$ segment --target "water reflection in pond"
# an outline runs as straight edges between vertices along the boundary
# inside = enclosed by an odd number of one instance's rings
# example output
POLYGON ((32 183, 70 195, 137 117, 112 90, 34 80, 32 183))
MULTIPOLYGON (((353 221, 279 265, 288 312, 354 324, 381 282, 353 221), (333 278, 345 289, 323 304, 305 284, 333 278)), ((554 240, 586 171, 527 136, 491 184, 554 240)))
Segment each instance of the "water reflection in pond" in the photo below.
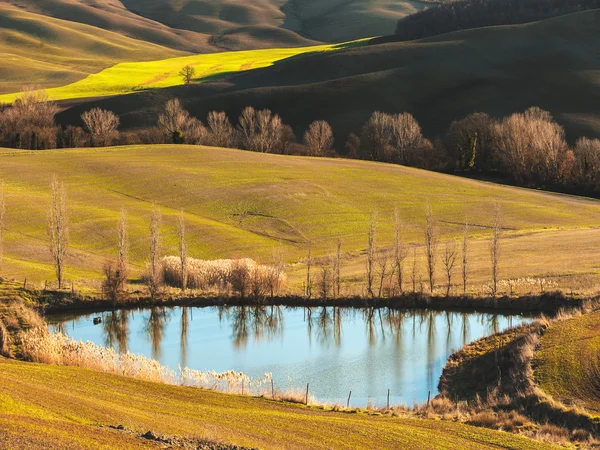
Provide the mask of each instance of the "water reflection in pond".
POLYGON ((129 351, 146 355, 174 368, 179 365, 201 370, 226 371, 232 369, 256 377, 272 371, 276 385, 281 389, 298 388, 310 383, 312 394, 321 401, 345 403, 348 392, 352 389, 352 404, 365 406, 370 399, 375 404, 383 405, 389 388, 392 402, 410 404, 426 400, 429 390, 434 396, 442 369, 448 357, 453 351, 474 340, 519 324, 529 319, 523 317, 473 313, 379 309, 317 308, 287 308, 267 306, 257 307, 192 308, 188 307, 167 308, 159 307, 134 311, 103 312, 101 324, 94 326, 92 321, 98 314, 53 317, 55 330, 63 331, 77 340, 88 340, 124 352, 129 351))

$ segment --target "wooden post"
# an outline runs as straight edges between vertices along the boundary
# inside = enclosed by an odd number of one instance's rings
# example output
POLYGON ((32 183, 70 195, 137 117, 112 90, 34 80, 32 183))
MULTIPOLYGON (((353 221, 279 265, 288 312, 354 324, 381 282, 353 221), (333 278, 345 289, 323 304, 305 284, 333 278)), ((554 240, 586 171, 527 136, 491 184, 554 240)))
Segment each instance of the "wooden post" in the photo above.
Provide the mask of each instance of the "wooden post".
POLYGON ((389 411, 390 407, 390 389, 388 389, 387 394, 387 408, 389 411))
POLYGON ((26 289, 27 287, 27 278, 25 278, 24 282, 23 289, 26 289))
POLYGON ((244 395, 244 379, 242 379, 242 395, 244 395))
POLYGON ((427 407, 427 409, 429 409, 431 396, 431 391, 428 391, 427 407))
POLYGON ((306 394, 305 404, 308 405, 308 401, 309 389, 309 383, 307 383, 306 394))
POLYGON ((347 402, 347 408, 349 408, 351 395, 352 391, 350 391, 349 394, 347 402))
POLYGON ((46 292, 47 288, 47 284, 48 284, 47 280, 45 280, 44 288, 44 292, 46 292))
POLYGON ((272 399, 276 398, 274 396, 274 382, 272 378, 271 379, 272 396, 272 399))

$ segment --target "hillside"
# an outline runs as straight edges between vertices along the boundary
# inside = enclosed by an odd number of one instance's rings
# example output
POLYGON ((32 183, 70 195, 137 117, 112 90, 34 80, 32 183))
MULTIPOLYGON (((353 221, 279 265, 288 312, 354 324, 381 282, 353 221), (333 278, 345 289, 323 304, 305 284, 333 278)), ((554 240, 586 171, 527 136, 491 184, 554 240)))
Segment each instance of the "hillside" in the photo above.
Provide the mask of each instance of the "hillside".
POLYGON ((34 84, 44 88, 71 83, 122 61, 138 60, 139 61, 161 59, 184 54, 168 48, 129 38, 113 32, 101 30, 90 26, 56 19, 20 10, 4 5, 0 5, 0 57, 2 61, 0 68, 0 93, 20 91, 24 84, 34 84))
MULTIPOLYGON (((366 44, 366 41, 355 41, 350 43, 290 48, 279 48, 193 55, 145 62, 124 62, 88 76, 81 80, 71 84, 45 90, 52 100, 69 100, 81 98, 112 96, 146 90, 184 85, 184 81, 179 73, 184 66, 190 65, 197 71, 192 83, 196 84, 216 79, 233 73, 257 69, 275 64, 283 60, 307 53, 332 51, 366 44)), ((21 93, 0 95, 0 104, 13 102, 21 93)))
POLYGON ((600 347, 600 335, 598 331, 598 322, 600 318, 600 312, 596 311, 585 315, 572 318, 552 325, 541 338, 539 350, 536 355, 536 366, 534 375, 541 388, 550 395, 566 404, 583 407, 592 412, 597 417, 600 413, 600 386, 597 381, 600 373, 600 361, 598 357, 598 351, 600 347))
POLYGON ((151 431, 156 435, 179 436, 193 442, 201 439, 260 448, 283 448, 282 439, 285 435, 285 449, 313 448, 368 449, 400 448, 411 449, 550 449, 554 446, 507 433, 436 420, 423 420, 338 413, 275 402, 264 399, 221 394, 210 391, 157 384, 71 367, 60 367, 7 360, 0 357, 0 443, 10 448, 100 448, 114 449, 164 448, 164 444, 142 438, 141 434, 151 431), (125 426, 124 430, 114 429, 120 425, 125 426))
POLYGON ((260 0, 252 2, 242 2, 234 0, 76 0, 6 0, 11 4, 32 12, 117 32, 127 36, 180 50, 195 52, 207 52, 278 47, 304 46, 323 42, 334 43, 379 35, 393 34, 398 19, 421 9, 427 4, 418 0, 260 0))
POLYGON ((486 112, 493 116, 504 116, 534 105, 550 111, 566 127, 569 140, 582 136, 600 137, 600 59, 600 10, 593 10, 524 25, 485 28, 453 33, 419 41, 372 45, 331 53, 309 55, 284 61, 269 68, 231 76, 224 81, 183 88, 175 88, 107 99, 100 102, 86 102, 65 112, 60 118, 63 122, 74 122, 81 112, 94 106, 100 106, 120 113, 124 128, 153 125, 166 97, 179 97, 193 114, 203 119, 210 110, 224 110, 235 119, 244 106, 267 107, 276 112, 301 135, 308 124, 316 119, 326 119, 335 129, 338 149, 342 149, 349 132, 357 132, 374 110, 414 113, 428 136, 440 135, 452 121, 475 111, 486 112))
MULTIPOLYGON (((148 256, 148 224, 153 201, 160 206, 163 216, 164 254, 176 254, 176 222, 180 209, 185 209, 189 240, 189 256, 199 258, 252 257, 270 263, 273 250, 280 248, 287 263, 304 259, 310 242, 315 257, 332 252, 339 234, 343 243, 344 258, 343 277, 350 283, 360 283, 365 272, 361 252, 366 246, 366 234, 373 212, 378 213, 378 245, 392 245, 393 211, 397 205, 405 220, 405 240, 422 246, 425 202, 429 201, 439 222, 443 239, 461 236, 465 214, 472 225, 472 284, 478 287, 489 279, 488 240, 494 202, 499 201, 505 215, 501 277, 549 276, 566 288, 587 289, 596 279, 600 245, 600 233, 594 228, 600 220, 600 205, 596 201, 498 185, 393 165, 338 159, 319 159, 190 146, 141 146, 40 152, 5 150, 0 153, 0 179, 4 182, 7 201, 6 231, 2 272, 7 276, 38 283, 55 279, 49 256, 46 231, 46 211, 50 196, 49 181, 53 173, 66 183, 69 202, 71 252, 67 262, 67 278, 74 281, 100 279, 105 261, 116 253, 116 229, 121 208, 127 209, 130 238, 130 261, 134 276, 140 275, 148 256)), ((288 268, 291 288, 301 284, 303 265, 288 268)), ((418 248, 419 272, 423 270, 422 249, 418 248)))

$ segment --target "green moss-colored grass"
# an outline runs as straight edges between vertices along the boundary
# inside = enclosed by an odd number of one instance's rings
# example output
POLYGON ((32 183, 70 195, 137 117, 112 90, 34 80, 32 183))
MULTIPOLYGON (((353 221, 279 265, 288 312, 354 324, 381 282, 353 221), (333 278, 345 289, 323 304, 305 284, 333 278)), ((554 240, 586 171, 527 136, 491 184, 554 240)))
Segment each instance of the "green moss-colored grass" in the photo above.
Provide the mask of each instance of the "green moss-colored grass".
POLYGON ((221 394, 209 391, 150 383, 77 368, 42 365, 0 359, 0 442, 8 443, 10 449, 52 444, 57 448, 147 448, 151 443, 124 432, 107 427, 121 425, 140 434, 150 430, 157 434, 176 435, 191 438, 206 438, 223 442, 260 448, 317 449, 387 449, 392 448, 415 449, 480 449, 495 448, 518 449, 549 449, 553 446, 510 434, 450 422, 330 412, 261 399, 221 394))
POLYGON ((19 92, 24 85, 36 85, 42 88, 65 85, 82 79, 89 75, 123 61, 144 61, 179 56, 185 53, 142 41, 129 38, 120 34, 78 23, 61 20, 21 10, 2 3, 0 10, 0 93, 19 92))
POLYGON ((593 411, 596 415, 600 414, 600 312, 594 312, 554 324, 549 328, 540 340, 540 348, 536 355, 535 379, 544 391, 565 403, 579 405, 593 411))
MULTIPOLYGON (((232 73, 270 66, 278 61, 307 53, 331 51, 352 46, 361 45, 365 40, 341 44, 333 44, 296 48, 277 48, 185 56, 156 61, 142 62, 127 62, 121 63, 68 85, 46 90, 50 98, 56 100, 109 96, 130 93, 141 90, 170 87, 185 84, 179 73, 184 66, 190 65, 197 71, 193 82, 198 83, 232 73)), ((10 103, 17 97, 18 93, 0 95, 0 103, 10 103)))
MULTIPOLYGON (((344 254, 342 274, 345 279, 360 278, 364 275, 364 262, 361 255, 366 246, 366 233, 373 213, 378 212, 378 245, 392 245, 392 216, 396 205, 405 219, 405 239, 410 242, 422 244, 425 202, 430 202, 444 239, 462 236, 462 224, 468 215, 472 232, 471 275, 473 284, 489 280, 488 242, 494 202, 499 202, 505 215, 500 278, 532 275, 587 275, 597 273, 600 231, 594 228, 600 221, 600 206, 597 201, 503 186, 388 164, 338 159, 323 159, 260 154, 252 152, 191 146, 169 146, 165 145, 35 152, 8 150, 0 151, 0 178, 5 184, 7 211, 3 274, 22 280, 26 278, 37 283, 54 279, 47 246, 46 211, 50 199, 49 181, 54 173, 67 185, 71 228, 71 253, 66 265, 68 279, 99 279, 102 275, 102 264, 116 252, 116 230, 121 208, 127 209, 130 239, 130 259, 133 277, 140 273, 148 256, 148 224, 153 201, 161 208, 163 215, 164 254, 176 254, 176 219, 181 208, 186 212, 190 256, 200 258, 252 257, 270 263, 273 250, 281 248, 286 262, 293 263, 304 258, 310 241, 314 255, 322 256, 332 251, 340 235, 344 254)), ((292 277, 291 284, 301 284, 302 269, 300 265, 286 268, 292 277)), ((419 273, 424 276, 423 253, 419 248, 419 273)), ((438 281, 443 276, 439 266, 438 281)))

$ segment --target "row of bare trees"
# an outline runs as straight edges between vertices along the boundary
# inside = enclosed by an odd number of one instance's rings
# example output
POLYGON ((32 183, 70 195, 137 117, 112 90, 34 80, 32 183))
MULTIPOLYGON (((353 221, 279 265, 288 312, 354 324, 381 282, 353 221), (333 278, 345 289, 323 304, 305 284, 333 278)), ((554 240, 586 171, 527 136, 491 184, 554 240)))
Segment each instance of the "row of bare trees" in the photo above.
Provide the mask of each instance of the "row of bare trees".
MULTIPOLYGON (((462 239, 445 241, 442 249, 439 226, 428 203, 425 209, 424 239, 422 244, 407 242, 404 236, 404 223, 398 208, 394 213, 394 236, 392 248, 378 246, 377 215, 373 215, 368 227, 365 266, 365 296, 372 298, 392 297, 410 292, 423 294, 427 285, 430 294, 443 287, 445 295, 449 296, 456 284, 456 275, 460 270, 462 294, 467 294, 470 271, 470 226, 466 219, 463 228, 462 239), (419 259, 418 252, 422 247, 425 266, 425 283, 418 270, 419 259), (444 281, 439 283, 436 277, 440 275, 440 262, 444 281), (412 253, 412 261, 407 260, 412 253)), ((316 291, 321 299, 341 297, 341 253, 342 243, 339 237, 334 255, 316 259, 312 257, 310 247, 306 261, 306 280, 304 284, 304 296, 310 299, 316 291), (313 273, 317 266, 316 277, 313 273)), ((493 208, 491 229, 492 233, 489 243, 490 272, 489 295, 496 296, 498 290, 503 215, 500 207, 497 203, 493 208)))
MULTIPOLYGON (((394 114, 375 112, 363 126, 360 135, 350 134, 345 145, 348 157, 388 162, 442 171, 496 172, 520 185, 571 190, 600 194, 600 141, 581 137, 572 148, 566 142, 564 130, 547 111, 534 107, 497 120, 483 113, 474 113, 452 123, 442 137, 432 142, 424 136, 416 119, 410 113, 394 114)), ((325 121, 319 119, 309 125, 303 136, 302 143, 298 143, 291 127, 283 123, 281 117, 267 109, 259 110, 250 107, 244 108, 235 125, 224 112, 210 111, 205 124, 188 113, 178 99, 169 100, 159 114, 156 127, 138 132, 119 133, 119 117, 112 112, 96 108, 81 114, 84 128, 54 125, 58 107, 41 91, 27 90, 10 106, 0 110, 0 145, 26 149, 38 149, 149 143, 200 144, 218 147, 240 148, 264 153, 301 154, 313 156, 332 156, 336 154, 333 128, 325 121)))

